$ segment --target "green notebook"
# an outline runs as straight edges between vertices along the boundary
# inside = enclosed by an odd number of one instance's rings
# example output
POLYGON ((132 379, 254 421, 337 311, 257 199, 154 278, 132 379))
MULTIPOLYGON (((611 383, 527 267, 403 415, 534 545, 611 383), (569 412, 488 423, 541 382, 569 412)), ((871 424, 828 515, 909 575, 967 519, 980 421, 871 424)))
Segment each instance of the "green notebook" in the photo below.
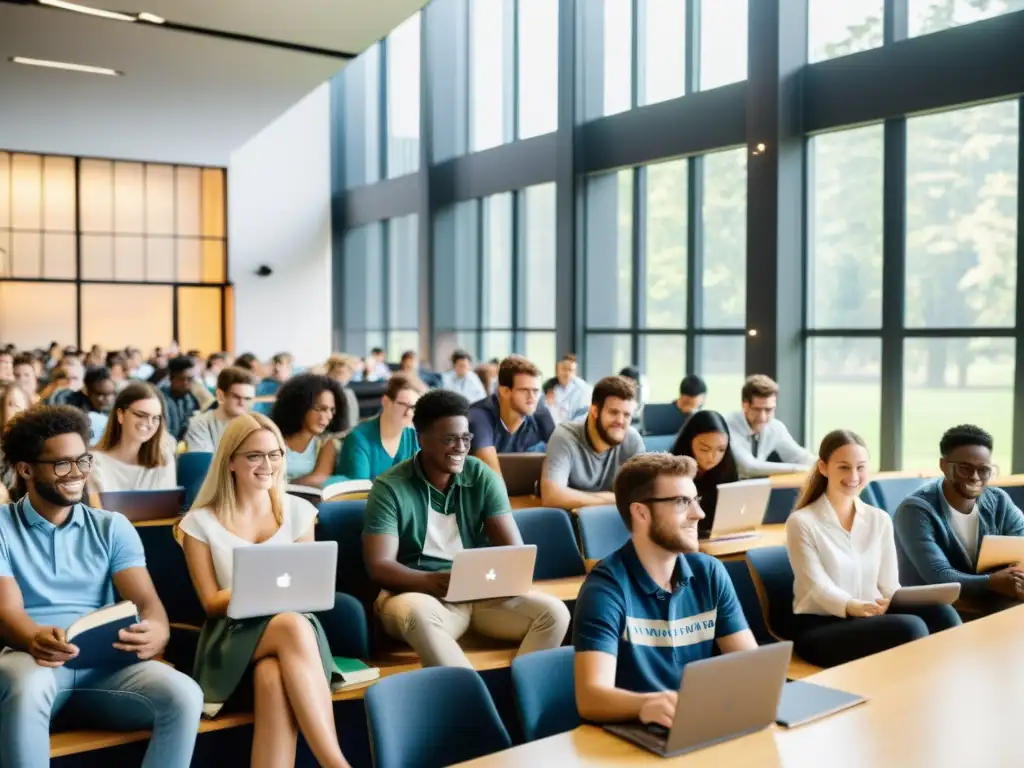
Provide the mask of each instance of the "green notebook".
POLYGON ((377 680, 380 676, 380 669, 369 666, 357 659, 333 656, 334 668, 331 687, 334 691, 377 680))

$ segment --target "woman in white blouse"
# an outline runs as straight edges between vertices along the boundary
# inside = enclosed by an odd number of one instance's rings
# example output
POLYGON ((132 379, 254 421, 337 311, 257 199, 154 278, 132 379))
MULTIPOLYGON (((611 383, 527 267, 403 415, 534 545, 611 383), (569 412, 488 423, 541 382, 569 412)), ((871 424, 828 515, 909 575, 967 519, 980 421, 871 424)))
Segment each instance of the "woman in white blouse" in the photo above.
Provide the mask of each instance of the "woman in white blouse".
POLYGON ((94 450, 94 461, 90 482, 94 489, 100 491, 152 490, 176 488, 175 444, 164 429, 164 400, 156 388, 146 382, 133 382, 124 388, 117 396, 105 430, 94 450))
POLYGON ((317 619, 309 614, 287 613, 241 620, 225 617, 232 593, 233 550, 237 547, 312 541, 316 510, 308 501, 285 494, 285 445, 278 428, 267 418, 255 412, 237 417, 227 427, 193 507, 179 525, 188 569, 207 617, 198 644, 194 672, 208 704, 221 704, 230 698, 252 664, 255 721, 251 765, 272 768, 295 765, 297 735, 300 730, 320 766, 347 766, 336 733, 329 683, 333 662, 324 631, 317 619))
POLYGON ((787 548, 794 573, 793 615, 789 627, 779 627, 781 633, 793 640, 797 654, 810 663, 829 667, 885 650, 961 623, 956 611, 946 604, 890 609, 890 598, 900 588, 892 522, 887 512, 864 503, 859 496, 869 480, 867 449, 861 437, 847 430, 836 430, 822 438, 818 460, 786 524, 787 548))

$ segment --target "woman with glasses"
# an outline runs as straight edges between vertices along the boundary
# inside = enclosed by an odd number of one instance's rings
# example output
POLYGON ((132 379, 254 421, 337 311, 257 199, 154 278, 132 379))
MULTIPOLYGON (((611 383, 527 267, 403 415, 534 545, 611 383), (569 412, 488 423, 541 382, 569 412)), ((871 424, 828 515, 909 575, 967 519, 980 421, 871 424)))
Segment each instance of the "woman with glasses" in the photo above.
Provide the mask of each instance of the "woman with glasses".
POLYGON ((323 628, 313 615, 292 613, 238 620, 226 617, 233 589, 233 553, 236 547, 313 542, 316 510, 308 501, 285 493, 285 443, 275 424, 261 414, 241 414, 228 425, 191 511, 179 523, 181 541, 189 572, 207 618, 199 638, 193 673, 202 688, 206 705, 222 705, 236 695, 249 695, 239 688, 251 666, 255 717, 251 765, 272 768, 295 765, 297 736, 301 732, 320 766, 347 766, 337 739, 329 681, 334 665, 323 628))
POLYGON ((176 488, 175 443, 164 431, 164 400, 154 386, 144 382, 132 382, 117 395, 105 430, 94 450, 95 459, 90 481, 96 491, 156 490, 176 488))
POLYGON ((730 448, 729 431, 724 418, 716 411, 697 411, 687 421, 678 434, 670 452, 674 455, 692 457, 697 464, 697 474, 694 480, 704 517, 698 524, 700 537, 709 537, 713 524, 717 503, 718 485, 737 482, 739 478, 735 461, 730 448))
POLYGON ((396 373, 389 379, 386 393, 381 397, 382 407, 380 415, 359 424, 344 438, 335 473, 350 479, 365 479, 374 480, 379 475, 397 464, 413 457, 420 448, 415 430, 412 426, 413 417, 418 399, 425 389, 420 381, 401 373, 396 373))
POLYGON ((891 606, 891 598, 900 587, 892 520, 885 511, 864 503, 859 497, 869 480, 868 453, 863 440, 853 432, 838 429, 822 438, 818 459, 786 524, 787 548, 794 574, 793 614, 787 625, 778 627, 779 632, 793 640, 797 655, 813 664, 830 667, 904 644, 962 623, 950 605, 891 606))
POLYGON ((311 374, 298 374, 282 385, 278 391, 270 417, 283 434, 286 450, 287 481, 292 484, 321 488, 334 470, 337 452, 333 442, 321 438, 340 431, 346 408, 344 395, 338 382, 323 375, 311 374))

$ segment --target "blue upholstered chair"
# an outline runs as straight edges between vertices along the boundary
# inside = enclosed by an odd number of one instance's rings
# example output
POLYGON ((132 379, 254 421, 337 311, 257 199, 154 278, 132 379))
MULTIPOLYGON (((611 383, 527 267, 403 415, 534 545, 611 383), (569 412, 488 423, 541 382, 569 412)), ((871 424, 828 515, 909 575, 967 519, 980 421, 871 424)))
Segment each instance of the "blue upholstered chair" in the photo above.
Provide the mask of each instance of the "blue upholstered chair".
POLYGON ((526 741, 531 741, 571 730, 581 724, 576 705, 574 689, 574 650, 570 645, 559 648, 536 652, 517 657, 512 661, 511 672, 517 709, 526 741))
POLYGON ((553 579, 585 575, 585 570, 568 513, 561 509, 539 507, 513 511, 513 517, 519 529, 524 543, 537 545, 537 558, 534 571, 534 580, 553 579))
POLYGON ((578 513, 578 522, 583 555, 588 560, 600 560, 623 546, 629 540, 630 535, 616 507, 611 504, 581 508, 578 513))
POLYGON ((177 483, 185 489, 184 509, 189 509, 192 505, 201 486, 205 479, 214 455, 208 452, 188 452, 177 455, 177 483))

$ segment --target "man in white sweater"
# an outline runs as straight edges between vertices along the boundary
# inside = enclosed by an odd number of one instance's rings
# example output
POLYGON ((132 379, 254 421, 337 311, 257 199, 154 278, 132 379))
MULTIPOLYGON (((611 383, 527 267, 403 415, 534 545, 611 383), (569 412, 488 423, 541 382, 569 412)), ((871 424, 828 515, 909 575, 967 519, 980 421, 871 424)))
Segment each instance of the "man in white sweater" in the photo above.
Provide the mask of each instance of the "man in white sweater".
POLYGON ((184 439, 188 451, 214 453, 227 426, 233 419, 251 410, 254 400, 256 388, 256 379, 249 371, 238 367, 226 367, 218 374, 216 388, 216 407, 206 411, 197 413, 191 419, 184 439))
POLYGON ((761 374, 748 377, 742 388, 742 411, 726 415, 726 421, 729 429, 730 445, 740 477, 758 477, 807 471, 817 460, 815 455, 797 443, 783 423, 775 418, 778 386, 770 377, 761 374))

